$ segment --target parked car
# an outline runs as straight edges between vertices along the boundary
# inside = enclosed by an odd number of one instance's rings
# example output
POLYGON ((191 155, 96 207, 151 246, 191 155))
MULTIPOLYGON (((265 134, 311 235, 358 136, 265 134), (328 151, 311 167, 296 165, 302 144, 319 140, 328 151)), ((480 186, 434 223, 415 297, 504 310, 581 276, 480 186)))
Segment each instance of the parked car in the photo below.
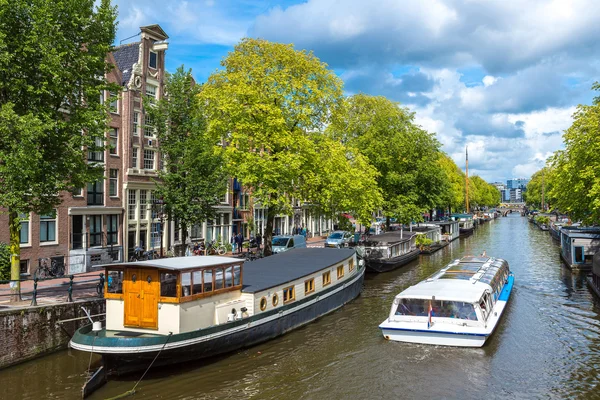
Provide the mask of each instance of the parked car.
POLYGON ((306 248, 306 241, 304 235, 280 235, 272 238, 272 253, 280 253, 295 248, 306 248))
POLYGON ((354 243, 354 236, 351 232, 345 231, 333 231, 327 238, 324 245, 326 247, 332 247, 337 248, 348 247, 352 243, 354 243))

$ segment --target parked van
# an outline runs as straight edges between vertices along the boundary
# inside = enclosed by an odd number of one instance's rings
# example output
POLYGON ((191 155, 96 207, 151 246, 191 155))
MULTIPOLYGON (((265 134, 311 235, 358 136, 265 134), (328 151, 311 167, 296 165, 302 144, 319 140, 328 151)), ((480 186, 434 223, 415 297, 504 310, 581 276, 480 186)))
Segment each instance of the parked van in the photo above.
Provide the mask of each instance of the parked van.
POLYGON ((304 235, 281 235, 273 237, 272 242, 272 249, 273 253, 278 253, 283 252, 289 250, 293 248, 306 248, 306 241, 304 235))

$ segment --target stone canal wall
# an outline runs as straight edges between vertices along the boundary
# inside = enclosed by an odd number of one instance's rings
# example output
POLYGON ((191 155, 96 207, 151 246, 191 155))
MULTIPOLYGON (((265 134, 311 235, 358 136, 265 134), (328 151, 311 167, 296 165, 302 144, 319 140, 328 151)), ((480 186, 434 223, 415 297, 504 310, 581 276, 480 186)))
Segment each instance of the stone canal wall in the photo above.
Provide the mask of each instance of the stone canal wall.
MULTIPOLYGON (((103 314, 105 310, 105 299, 93 299, 59 304, 20 308, 0 309, 0 369, 26 361, 66 347, 73 333, 80 327, 90 323, 87 318, 68 322, 60 323, 62 321, 86 316, 81 307, 85 307, 92 315, 103 314)), ((104 317, 95 317, 94 320, 104 319, 104 317)))

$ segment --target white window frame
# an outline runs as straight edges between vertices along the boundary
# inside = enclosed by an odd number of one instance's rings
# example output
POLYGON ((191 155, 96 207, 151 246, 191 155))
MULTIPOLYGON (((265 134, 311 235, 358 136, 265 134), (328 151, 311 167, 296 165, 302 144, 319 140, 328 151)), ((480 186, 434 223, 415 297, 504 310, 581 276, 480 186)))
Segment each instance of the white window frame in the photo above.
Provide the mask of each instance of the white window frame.
POLYGON ((120 155, 119 154, 118 144, 119 140, 119 129, 117 128, 111 127, 109 131, 109 155, 116 156, 120 155))
POLYGON ((140 132, 140 124, 139 126, 140 118, 140 112, 138 111, 134 111, 133 116, 133 135, 135 136, 139 136, 140 132))
POLYGON ((155 135, 155 129, 153 123, 153 122, 149 114, 145 114, 144 117, 144 136, 147 137, 154 137, 155 135))
POLYGON ((128 220, 136 220, 137 212, 136 190, 132 189, 128 189, 128 220))
POLYGON ((151 104, 155 104, 157 99, 158 99, 158 86, 152 84, 146 83, 145 94, 146 98, 149 102, 151 104))
POLYGON ((118 177, 119 170, 117 169, 109 169, 109 197, 117 197, 119 196, 118 177), (114 184, 114 194, 111 193, 111 184, 114 184), (116 176, 113 177, 112 174, 113 171, 116 172, 116 176))
POLYGON ((109 109, 111 113, 115 114, 119 114, 119 102, 118 93, 112 92, 108 92, 110 104, 109 102, 109 109), (112 101, 110 99, 113 97, 116 99, 112 101))
POLYGON ((56 208, 52 213, 54 218, 50 218, 46 215, 39 215, 40 220, 39 227, 40 232, 39 236, 40 246, 49 245, 53 245, 58 243, 58 214, 56 208), (42 224, 46 224, 54 222, 54 240, 48 240, 42 241, 42 224))
POLYGON ((148 195, 147 190, 140 190, 139 203, 139 220, 147 220, 148 218, 147 214, 148 212, 147 202, 148 200, 148 195))
POLYGON ((23 247, 27 246, 27 247, 31 246, 31 214, 29 213, 27 214, 19 214, 20 224, 20 231, 19 236, 21 240, 21 231, 23 228, 23 222, 27 222, 27 242, 21 242, 20 240, 20 246, 23 247))
POLYGON ((145 170, 156 170, 156 150, 144 149, 143 168, 145 170), (151 160, 152 164, 152 167, 150 168, 147 167, 147 160, 149 163, 150 159, 146 156, 149 155, 152 154, 151 160))
POLYGON ((132 147, 132 168, 133 168, 137 169, 139 165, 139 156, 140 150, 139 152, 139 147, 132 147))

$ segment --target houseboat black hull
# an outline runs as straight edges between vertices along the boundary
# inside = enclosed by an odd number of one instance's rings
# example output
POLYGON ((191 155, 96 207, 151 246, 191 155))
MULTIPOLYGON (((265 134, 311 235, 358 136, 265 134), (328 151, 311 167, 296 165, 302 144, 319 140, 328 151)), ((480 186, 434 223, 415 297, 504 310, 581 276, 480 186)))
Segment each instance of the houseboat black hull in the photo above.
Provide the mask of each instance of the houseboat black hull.
POLYGON ((550 231, 551 237, 558 242, 560 242, 560 231, 555 229, 552 227, 551 226, 550 231))
POLYGON ((420 253, 420 249, 416 249, 407 253, 391 259, 375 258, 365 258, 365 261, 367 272, 376 272, 378 273, 391 271, 404 265, 412 261, 417 258, 420 253))
POLYGON ((466 237, 472 235, 474 231, 474 229, 473 227, 469 228, 461 228, 463 227, 459 228, 459 236, 462 237, 466 237))
POLYGON ((265 313, 201 330, 168 336, 153 337, 151 344, 157 351, 144 351, 146 338, 124 338, 120 339, 100 337, 93 343, 90 337, 91 325, 82 328, 75 333, 73 341, 95 346, 94 352, 102 354, 105 369, 111 374, 119 375, 144 370, 149 367, 155 357, 160 353, 152 368, 209 358, 252 346, 272 339, 313 321, 339 308, 357 297, 362 290, 365 268, 361 268, 353 279, 338 284, 317 294, 265 313), (161 344, 165 347, 160 352, 161 344))

